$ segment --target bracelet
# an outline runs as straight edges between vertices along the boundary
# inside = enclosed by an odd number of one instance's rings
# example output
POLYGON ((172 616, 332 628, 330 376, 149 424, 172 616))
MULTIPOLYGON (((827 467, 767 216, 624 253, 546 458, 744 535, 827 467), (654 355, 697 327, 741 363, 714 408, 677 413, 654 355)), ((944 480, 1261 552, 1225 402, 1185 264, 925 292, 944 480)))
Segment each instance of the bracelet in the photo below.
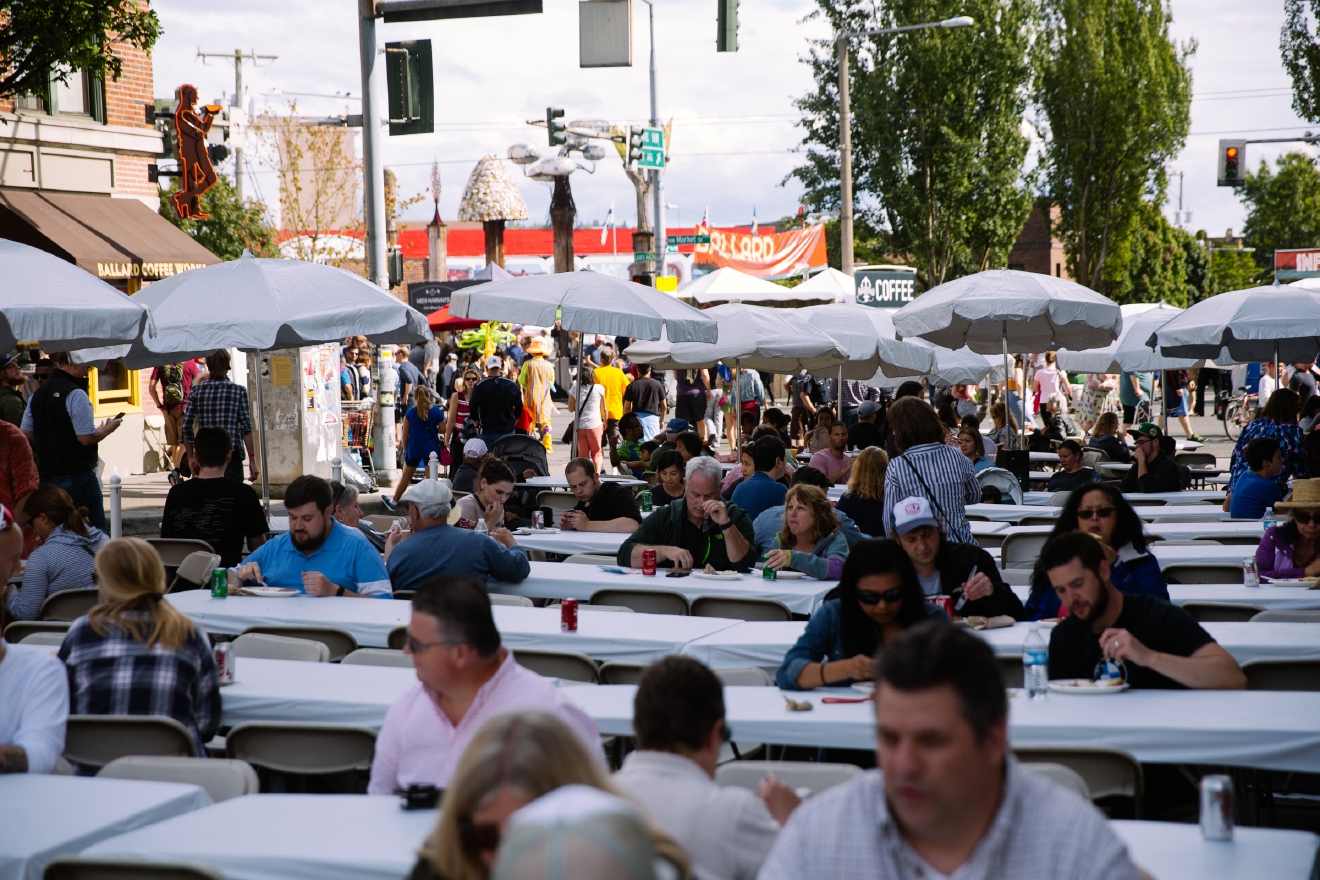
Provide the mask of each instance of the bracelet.
POLYGON ((828 686, 825 677, 825 661, 821 661, 819 665, 819 675, 820 673, 821 686, 828 686))
POLYGON ((345 587, 340 586, 337 591, 336 596, 341 597, 345 595, 345 587))

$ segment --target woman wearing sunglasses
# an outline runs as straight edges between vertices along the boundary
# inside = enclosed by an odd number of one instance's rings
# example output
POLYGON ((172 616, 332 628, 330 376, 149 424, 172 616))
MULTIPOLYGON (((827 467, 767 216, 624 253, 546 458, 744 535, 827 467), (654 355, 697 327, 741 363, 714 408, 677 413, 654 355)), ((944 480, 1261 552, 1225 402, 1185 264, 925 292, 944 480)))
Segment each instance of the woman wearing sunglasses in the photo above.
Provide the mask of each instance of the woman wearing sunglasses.
MULTIPOLYGON (((553 790, 576 783, 619 795, 609 778, 590 757, 578 736, 562 721, 546 712, 528 711, 499 716, 488 721, 466 748, 445 793, 439 824, 424 845, 409 880, 488 880, 495 861, 505 823, 514 812, 553 790)), ((683 880, 691 877, 685 853, 663 833, 651 828, 656 855, 673 865, 683 880)))
POLYGON ((785 690, 808 690, 824 686, 848 686, 855 682, 873 679, 872 660, 878 650, 904 630, 925 620, 945 617, 943 610, 925 600, 913 566, 904 550, 893 540, 871 538, 855 545, 843 567, 839 586, 812 616, 802 636, 786 655, 776 675, 776 685, 785 690))
MULTIPOLYGON (((1092 534, 1101 541, 1110 564, 1112 584, 1122 593, 1152 595, 1168 601, 1168 590, 1159 562, 1148 548, 1141 519, 1116 486, 1095 482, 1074 490, 1062 510, 1050 538, 1077 530, 1092 534)), ((1046 574, 1038 569, 1033 574, 1031 592, 1025 604, 1029 621, 1060 616, 1061 604, 1046 574)))
POLYGON ((1320 479, 1294 480, 1292 500, 1274 504, 1275 511, 1291 511, 1292 517, 1290 521, 1270 527, 1261 539, 1256 552, 1259 573, 1263 576, 1280 579, 1300 579, 1320 576, 1320 479))

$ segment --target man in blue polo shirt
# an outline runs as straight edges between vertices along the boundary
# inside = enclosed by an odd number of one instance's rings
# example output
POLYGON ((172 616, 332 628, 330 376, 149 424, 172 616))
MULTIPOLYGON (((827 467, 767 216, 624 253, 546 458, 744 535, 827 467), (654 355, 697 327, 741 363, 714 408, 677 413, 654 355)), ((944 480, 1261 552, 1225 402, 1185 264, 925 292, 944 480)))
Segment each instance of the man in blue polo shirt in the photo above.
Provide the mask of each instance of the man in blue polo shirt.
POLYGON ((333 494, 329 482, 317 476, 305 475, 292 480, 286 491, 285 504, 289 517, 289 532, 263 544, 231 573, 231 581, 254 581, 273 587, 294 589, 312 596, 334 596, 392 598, 391 584, 381 556, 359 531, 337 524, 332 515, 333 494))
POLYGON ((778 481, 785 473, 785 449, 782 441, 775 437, 763 437, 747 446, 754 465, 755 472, 735 488, 731 497, 734 504, 746 511, 753 520, 768 508, 784 505, 787 487, 778 481))

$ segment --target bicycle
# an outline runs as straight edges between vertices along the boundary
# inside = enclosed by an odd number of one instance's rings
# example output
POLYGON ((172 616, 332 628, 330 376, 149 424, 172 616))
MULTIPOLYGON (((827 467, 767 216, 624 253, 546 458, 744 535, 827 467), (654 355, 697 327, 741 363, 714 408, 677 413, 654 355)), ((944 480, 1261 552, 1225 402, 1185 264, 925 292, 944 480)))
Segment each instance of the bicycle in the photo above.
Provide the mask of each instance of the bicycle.
POLYGON ((1232 441, 1236 441, 1243 427, 1254 418, 1256 406, 1256 395, 1249 392, 1245 387, 1240 387, 1238 395, 1229 397, 1222 407, 1221 418, 1226 436, 1232 441))

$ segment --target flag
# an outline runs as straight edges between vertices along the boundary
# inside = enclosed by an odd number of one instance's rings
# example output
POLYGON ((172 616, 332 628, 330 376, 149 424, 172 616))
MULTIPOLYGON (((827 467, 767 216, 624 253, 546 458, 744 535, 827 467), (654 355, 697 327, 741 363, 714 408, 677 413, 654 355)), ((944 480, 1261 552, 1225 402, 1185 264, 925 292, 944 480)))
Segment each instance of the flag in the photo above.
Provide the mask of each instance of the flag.
POLYGON ((614 225, 614 205, 612 201, 611 203, 608 214, 602 229, 600 242, 602 246, 607 241, 607 230, 614 225))
POLYGON ((750 235, 758 235, 758 224, 755 205, 753 207, 750 235))
POLYGON ((700 223, 700 228, 708 230, 709 228, 708 205, 703 210, 703 214, 700 223))

